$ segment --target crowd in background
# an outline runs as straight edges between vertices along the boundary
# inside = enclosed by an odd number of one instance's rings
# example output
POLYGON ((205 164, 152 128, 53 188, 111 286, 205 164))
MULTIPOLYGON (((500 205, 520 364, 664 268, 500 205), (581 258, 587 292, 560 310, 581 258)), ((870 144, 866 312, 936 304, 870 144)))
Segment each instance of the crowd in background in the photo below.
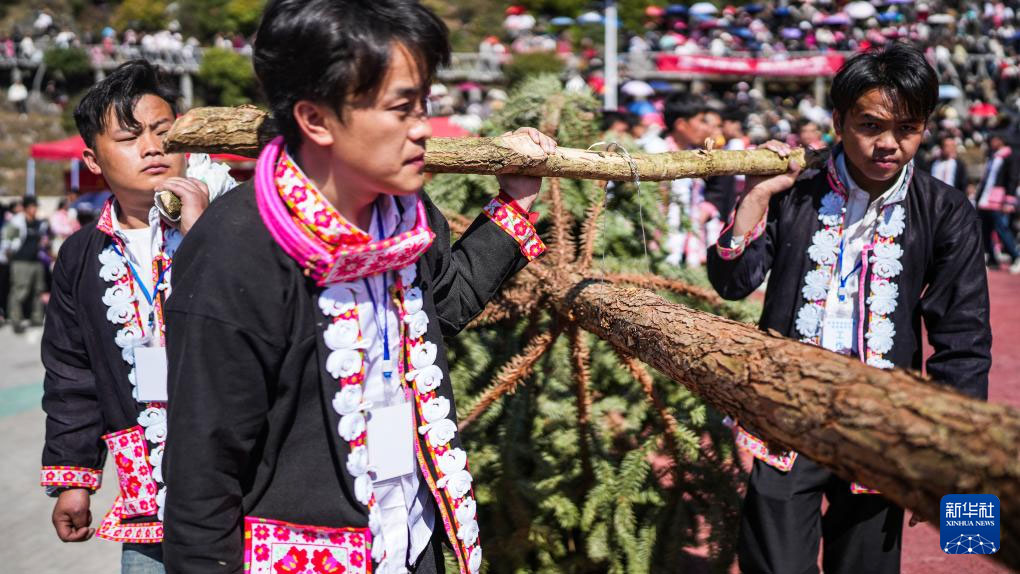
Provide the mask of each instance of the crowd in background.
MULTIPOLYGON (((709 78, 702 81, 645 82, 628 78, 627 72, 664 54, 735 55, 776 59, 803 53, 850 53, 892 41, 907 40, 923 47, 942 78, 941 101, 916 163, 968 195, 982 213, 989 267, 1008 263, 1012 272, 1020 272, 1020 252, 1016 245, 1014 209, 1020 174, 1020 13, 1005 2, 948 2, 944 0, 884 0, 844 2, 829 0, 794 0, 719 7, 703 2, 688 5, 648 6, 640 33, 621 32, 621 108, 604 113, 604 138, 631 150, 658 151, 704 146, 709 139, 716 148, 749 149, 771 139, 817 148, 838 143, 827 102, 815 100, 805 79, 765 87, 745 79, 709 78), (689 108, 702 110, 704 133, 685 141, 670 122, 670 103, 684 100, 689 108)), ((507 8, 503 28, 478 44, 478 67, 497 72, 519 54, 547 53, 563 61, 565 88, 604 94, 601 14, 592 11, 576 17, 532 15, 518 5, 507 8)), ((183 37, 175 21, 162 31, 145 33, 105 28, 95 36, 58 27, 47 13, 41 11, 30 29, 0 39, 2 57, 38 63, 46 46, 87 46, 93 62, 117 62, 136 57, 173 64, 198 64, 202 50, 197 39, 183 37)), ((681 219, 690 221, 694 231, 665 239, 672 263, 699 266, 743 188, 740 177, 673 187, 666 207, 671 226, 679 229, 681 219)), ((56 252, 52 248, 73 226, 60 224, 68 212, 65 205, 47 223, 37 250, 29 236, 33 236, 27 208, 7 213, 2 230, 3 246, 0 250, 0 305, 5 316, 22 323, 12 305, 25 305, 25 284, 36 292, 35 276, 23 263, 32 251, 43 264, 56 252), (7 290, 7 275, 19 288, 7 290)), ((429 99, 431 115, 445 116, 466 133, 479 133, 486 119, 505 105, 509 90, 502 86, 466 81, 434 84, 429 99)), ((212 45, 245 54, 251 52, 251 38, 219 35, 212 45)), ((17 79, 7 91, 9 105, 24 114, 27 88, 17 79)))

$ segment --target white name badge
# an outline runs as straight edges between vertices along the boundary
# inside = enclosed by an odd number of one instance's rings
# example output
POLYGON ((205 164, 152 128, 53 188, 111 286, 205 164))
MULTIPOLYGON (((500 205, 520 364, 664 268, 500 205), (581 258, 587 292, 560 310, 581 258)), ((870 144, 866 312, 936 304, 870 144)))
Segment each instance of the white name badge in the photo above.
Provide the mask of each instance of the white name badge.
POLYGON ((847 317, 835 316, 826 318, 823 325, 822 340, 822 346, 827 349, 845 354, 852 351, 854 323, 852 317, 847 317))
POLYGON ((396 405, 373 409, 367 415, 367 434, 369 463, 374 481, 381 481, 414 473, 414 426, 411 401, 396 405))
POLYGON ((168 372, 166 351, 166 347, 136 347, 135 352, 135 377, 139 402, 168 402, 167 381, 168 372))

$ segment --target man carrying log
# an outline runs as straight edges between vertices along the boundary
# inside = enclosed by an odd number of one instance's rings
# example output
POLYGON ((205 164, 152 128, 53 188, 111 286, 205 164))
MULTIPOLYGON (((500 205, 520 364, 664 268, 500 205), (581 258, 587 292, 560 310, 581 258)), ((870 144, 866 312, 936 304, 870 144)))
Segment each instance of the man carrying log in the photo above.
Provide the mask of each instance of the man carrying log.
MULTIPOLYGON (((975 211, 963 195, 914 167, 913 160, 937 101, 938 80, 922 53, 905 44, 893 44, 884 49, 860 54, 849 60, 834 79, 831 93, 836 130, 841 139, 824 170, 799 180, 800 168, 793 160, 788 173, 766 179, 748 178, 748 193, 737 208, 732 222, 709 255, 708 276, 720 295, 731 300, 746 297, 772 273, 759 326, 853 357, 879 368, 922 368, 921 319, 935 352, 925 364, 932 378, 978 398, 986 398, 991 342, 987 285, 982 259, 980 225, 975 211)), ((738 551, 743 573, 817 573, 819 540, 825 538, 823 565, 825 573, 899 573, 903 511, 861 484, 850 484, 806 457, 771 446, 739 427, 737 442, 756 456, 743 509, 738 551), (821 517, 822 494, 830 501, 827 513, 821 517)), ((777 141, 765 145, 785 157, 790 150, 777 141)))
MULTIPOLYGON (((175 295, 168 306, 170 435, 165 468, 169 491, 164 549, 169 573, 373 572, 444 572, 441 542, 451 545, 461 574, 478 574, 482 561, 471 474, 460 442, 443 339, 464 328, 508 278, 544 252, 529 213, 542 179, 500 175, 501 192, 452 247, 448 223, 422 191, 425 144, 431 133, 423 105, 436 67, 449 59, 447 28, 431 11, 412 0, 273 0, 267 4, 254 47, 254 67, 282 133, 261 152, 253 183, 240 186, 215 202, 182 245, 175 263, 175 295)), ((543 160, 556 143, 530 128, 510 140, 516 152, 543 160)))

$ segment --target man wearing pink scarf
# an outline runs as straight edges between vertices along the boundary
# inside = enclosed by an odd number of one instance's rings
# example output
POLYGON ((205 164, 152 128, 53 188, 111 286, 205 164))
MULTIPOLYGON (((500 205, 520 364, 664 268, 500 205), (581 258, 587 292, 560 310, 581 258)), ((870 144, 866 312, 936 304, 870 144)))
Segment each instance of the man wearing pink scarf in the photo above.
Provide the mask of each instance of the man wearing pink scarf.
MULTIPOLYGON (((461 443, 443 338, 454 335, 482 310, 503 282, 545 251, 530 210, 540 188, 540 179, 500 176, 500 192, 452 246, 448 224, 423 190, 425 142, 432 133, 423 107, 436 67, 449 61, 449 46, 445 24, 415 0, 271 0, 266 7, 254 47, 254 66, 282 135, 265 147, 257 163, 255 179, 217 199, 181 245, 175 264, 174 295, 168 306, 169 432, 174 438, 164 457, 167 496, 164 551, 168 573, 378 572, 444 573, 442 543, 450 547, 460 573, 478 574, 483 560, 472 472, 461 443)), ((539 157, 555 150, 555 142, 533 129, 523 129, 511 138, 519 151, 539 157)))

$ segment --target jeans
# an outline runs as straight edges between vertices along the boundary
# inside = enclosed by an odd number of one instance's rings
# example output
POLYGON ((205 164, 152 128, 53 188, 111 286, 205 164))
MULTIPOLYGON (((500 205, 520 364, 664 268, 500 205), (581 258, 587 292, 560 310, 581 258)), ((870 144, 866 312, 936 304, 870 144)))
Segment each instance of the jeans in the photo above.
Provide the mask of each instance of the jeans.
POLYGON ((1020 259, 1020 252, 1017 247, 1014 234, 1010 228, 1010 214, 996 211, 981 210, 980 212, 983 230, 985 250, 990 259, 991 264, 998 265, 994 257, 994 243, 992 239, 993 233, 999 236, 1004 251, 1011 257, 1014 262, 1020 259))
POLYGON ((121 574, 165 574, 165 569, 163 563, 163 554, 161 544, 142 544, 124 543, 122 553, 121 574))

